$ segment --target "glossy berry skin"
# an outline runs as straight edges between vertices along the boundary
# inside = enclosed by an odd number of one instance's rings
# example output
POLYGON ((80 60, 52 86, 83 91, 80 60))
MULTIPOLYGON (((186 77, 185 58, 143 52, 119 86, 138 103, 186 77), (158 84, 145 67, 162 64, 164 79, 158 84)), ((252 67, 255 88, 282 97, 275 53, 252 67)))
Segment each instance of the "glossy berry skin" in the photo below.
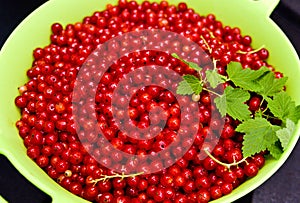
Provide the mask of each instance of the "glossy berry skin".
POLYGON ((15 98, 15 105, 20 108, 22 108, 26 107, 28 101, 26 97, 20 96, 19 96, 15 98))
POLYGON ((216 168, 217 167, 217 163, 213 160, 210 158, 208 157, 204 159, 203 162, 204 168, 207 170, 212 170, 216 168))
POLYGON ((225 184, 221 185, 221 190, 223 195, 226 195, 231 193, 233 189, 233 188, 232 184, 228 183, 223 183, 225 184))
POLYGON ((197 196, 197 201, 200 203, 205 203, 209 202, 211 198, 210 193, 209 191, 203 189, 199 190, 196 194, 197 196))
POLYGON ((259 110, 261 103, 261 98, 257 96, 253 96, 249 101, 249 110, 254 111, 255 111, 259 110))
POLYGON ((242 158, 243 157, 242 152, 240 149, 236 148, 234 149, 232 149, 225 153, 225 155, 224 155, 226 159, 229 163, 232 163, 240 161, 242 158))
POLYGON ((71 192, 76 195, 80 195, 82 192, 82 185, 79 183, 73 182, 75 183, 71 183, 70 186, 70 192, 71 192))
POLYGON ((235 135, 235 131, 233 127, 234 126, 228 125, 230 124, 225 124, 223 130, 221 134, 221 137, 225 139, 233 137, 235 135))
POLYGON ((180 120, 177 118, 171 117, 167 122, 168 127, 172 130, 178 130, 180 126, 180 120))
POLYGON ((222 196, 222 192, 220 186, 213 186, 212 188, 211 186, 210 194, 212 198, 213 199, 217 199, 221 197, 222 196))
POLYGON ((258 168, 262 168, 263 167, 265 163, 265 159, 262 155, 258 154, 253 157, 253 162, 258 168))
POLYGON ((245 174, 249 177, 255 177, 253 176, 257 175, 259 168, 253 163, 248 163, 250 164, 246 164, 245 169, 244 167, 245 174))
POLYGON ((234 182, 237 178, 236 174, 234 174, 236 173, 232 171, 228 171, 223 174, 223 178, 225 182, 230 183, 234 182))

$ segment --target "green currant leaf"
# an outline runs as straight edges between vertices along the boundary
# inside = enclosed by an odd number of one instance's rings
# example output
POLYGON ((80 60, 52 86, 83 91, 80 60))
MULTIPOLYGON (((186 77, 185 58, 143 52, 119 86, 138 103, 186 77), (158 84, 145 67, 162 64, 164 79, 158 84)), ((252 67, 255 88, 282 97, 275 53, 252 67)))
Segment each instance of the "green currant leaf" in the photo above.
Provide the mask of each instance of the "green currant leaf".
POLYGON ((299 105, 295 107, 295 109, 292 114, 290 114, 288 118, 292 120, 292 122, 293 120, 295 124, 297 124, 300 118, 300 105, 299 105))
POLYGON ((217 108, 219 111, 221 115, 222 116, 224 117, 226 115, 227 111, 227 107, 226 96, 224 95, 220 96, 222 97, 217 97, 214 99, 214 103, 215 103, 217 108))
POLYGON ((177 59, 181 60, 181 58, 177 55, 179 54, 173 53, 172 52, 171 56, 177 59))
POLYGON ((294 101, 292 101, 291 97, 285 92, 280 92, 275 94, 274 93, 273 99, 269 98, 266 98, 266 99, 268 103, 268 107, 273 115, 283 121, 287 120, 285 119, 289 119, 291 120, 295 123, 297 123, 300 118, 300 108, 296 106, 294 101))
POLYGON ((257 117, 262 118, 263 116, 263 115, 262 111, 256 111, 255 113, 255 117, 257 117))
POLYGON ((286 149, 291 138, 294 132, 295 128, 295 123, 289 119, 287 119, 286 122, 286 127, 282 129, 277 130, 276 133, 276 134, 279 139, 281 143, 281 145, 283 149, 283 150, 287 150, 286 149))
POLYGON ((176 92, 177 94, 184 95, 192 95, 194 92, 188 83, 184 80, 182 81, 178 84, 178 86, 176 92))
POLYGON ((248 109, 248 107, 245 103, 250 97, 250 93, 240 88, 234 88, 230 86, 229 86, 224 90, 224 94, 220 97, 215 98, 214 102, 216 103, 216 106, 223 117, 227 114, 226 113, 232 117, 233 119, 237 119, 241 121, 249 119, 251 113, 248 109))
POLYGON ((199 72, 200 71, 202 70, 201 66, 200 68, 198 64, 191 62, 189 62, 179 57, 176 53, 172 53, 171 56, 177 59, 178 59, 187 65, 191 68, 199 72))
POLYGON ((204 73, 206 74, 206 78, 212 88, 215 88, 220 84, 224 82, 224 76, 219 74, 218 74, 216 70, 208 70, 204 73))
POLYGON ((257 80, 265 73, 270 71, 267 67, 263 67, 258 70, 253 70, 249 68, 245 68, 245 70, 242 66, 241 63, 237 62, 230 62, 227 66, 227 72, 228 76, 230 79, 235 85, 247 90, 251 91, 256 92, 262 89, 261 85, 257 80))
POLYGON ((270 153, 272 156, 273 157, 276 159, 279 159, 282 153, 282 150, 275 144, 273 144, 268 147, 267 148, 270 153))
POLYGON ((197 64, 192 62, 188 62, 188 64, 187 65, 191 68, 199 72, 203 69, 197 64))
POLYGON ((244 157, 248 157, 267 149, 268 148, 272 146, 278 139, 276 135, 276 131, 281 127, 272 125, 269 121, 263 118, 257 118, 253 119, 250 119, 244 122, 237 126, 236 131, 238 132, 245 133, 244 138, 243 145, 242 149, 244 157))
POLYGON ((192 75, 186 74, 188 75, 184 75, 183 78, 188 84, 196 95, 199 95, 201 93, 202 89, 202 82, 198 79, 200 78, 198 78, 193 75, 192 75))
POLYGON ((274 74, 273 72, 269 72, 259 78, 258 82, 261 86, 262 88, 258 91, 254 91, 256 92, 263 96, 266 100, 267 96, 272 96, 277 93, 283 90, 283 88, 287 80, 287 78, 285 77, 278 79, 276 79, 274 74))

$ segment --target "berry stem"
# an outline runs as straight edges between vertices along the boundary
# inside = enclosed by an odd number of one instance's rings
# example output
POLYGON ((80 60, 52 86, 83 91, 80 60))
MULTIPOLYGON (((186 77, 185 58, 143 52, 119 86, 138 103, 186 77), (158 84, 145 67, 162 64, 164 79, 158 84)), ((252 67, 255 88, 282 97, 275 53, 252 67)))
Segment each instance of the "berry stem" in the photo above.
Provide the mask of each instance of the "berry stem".
POLYGON ((207 149, 204 149, 205 153, 212 159, 217 163, 224 166, 230 170, 231 165, 232 166, 236 166, 241 163, 245 161, 246 161, 247 157, 246 157, 241 160, 237 162, 233 161, 235 162, 228 164, 229 163, 224 163, 215 158, 207 149))
POLYGON ((205 38, 201 35, 200 37, 203 41, 207 48, 210 54, 212 53, 212 50, 205 38))
POLYGON ((114 175, 102 175, 102 177, 97 179, 92 180, 91 182, 95 184, 100 181, 103 181, 104 182, 108 180, 108 179, 117 178, 121 178, 122 181, 125 178, 134 177, 140 175, 141 175, 145 172, 141 172, 133 174, 125 174, 123 171, 122 174, 114 173, 112 174, 114 175))
POLYGON ((213 63, 214 68, 213 66, 214 70, 217 70, 217 61, 214 57, 212 61, 213 63))
POLYGON ((269 118, 274 119, 279 119, 276 117, 272 116, 262 113, 262 115, 266 117, 267 119, 271 119, 269 118))
POLYGON ((247 52, 239 50, 238 52, 237 50, 237 53, 244 54, 252 54, 257 52, 266 47, 264 46, 266 45, 263 45, 257 49, 247 52))
MULTIPOLYGON (((208 29, 207 29, 210 35, 210 37, 214 39, 215 38, 216 38, 213 33, 213 32, 208 29)), ((222 42, 218 41, 219 44, 222 42)))
POLYGON ((211 93, 216 95, 216 96, 220 97, 223 96, 209 89, 203 87, 203 90, 205 90, 211 93))

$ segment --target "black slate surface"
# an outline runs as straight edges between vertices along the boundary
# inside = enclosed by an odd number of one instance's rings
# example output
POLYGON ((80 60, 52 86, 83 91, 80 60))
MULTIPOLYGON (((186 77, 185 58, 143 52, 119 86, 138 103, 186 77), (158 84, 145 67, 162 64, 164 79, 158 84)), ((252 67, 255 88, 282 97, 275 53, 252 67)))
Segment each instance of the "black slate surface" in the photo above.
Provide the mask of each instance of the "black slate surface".
MULTIPOLYGON (((300 202, 300 165, 299 161, 300 153, 300 145, 298 141, 297 146, 288 160, 274 176, 253 192, 235 202, 236 203, 291 203, 296 203, 300 202)), ((47 203, 51 202, 51 198, 42 192, 23 177, 4 156, 0 156, 0 194, 11 203, 47 203)), ((13 30, 24 18, 45 1, 45 0, 8 1, 1 0, 0 3, 0 48, 1 48, 8 36, 13 30)), ((272 15, 272 19, 278 24, 290 39, 300 55, 300 0, 281 0, 281 2, 272 15)))
POLYGON ((281 0, 282 5, 286 7, 291 13, 290 14, 295 16, 299 21, 300 15, 300 1, 298 0, 281 0))

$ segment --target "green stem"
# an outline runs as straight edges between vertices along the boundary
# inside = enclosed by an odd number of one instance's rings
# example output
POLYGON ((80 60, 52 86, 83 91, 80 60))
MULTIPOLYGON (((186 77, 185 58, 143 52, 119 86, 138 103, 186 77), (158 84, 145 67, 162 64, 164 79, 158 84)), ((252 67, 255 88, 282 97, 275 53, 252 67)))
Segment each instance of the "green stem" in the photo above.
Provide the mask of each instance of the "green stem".
POLYGON ((260 104, 260 108, 261 107, 265 99, 263 98, 260 104))
POLYGON ((271 118, 275 119, 279 119, 279 118, 272 116, 264 114, 261 114, 267 118, 267 119, 271 118))
POLYGON ((262 112, 263 115, 268 109, 268 107, 266 107, 262 112))
POLYGON ((220 97, 223 96, 213 91, 206 88, 203 88, 203 90, 205 90, 211 93, 216 95, 216 96, 220 97))
POLYGON ((224 166, 230 170, 231 165, 232 166, 236 166, 241 163, 246 161, 247 157, 246 157, 241 160, 240 161, 228 164, 229 163, 224 163, 215 158, 207 149, 204 149, 205 153, 212 159, 217 163, 224 166))
POLYGON ((204 81, 202 77, 201 71, 196 72, 198 73, 200 81, 201 81, 203 87, 203 85, 204 81))

